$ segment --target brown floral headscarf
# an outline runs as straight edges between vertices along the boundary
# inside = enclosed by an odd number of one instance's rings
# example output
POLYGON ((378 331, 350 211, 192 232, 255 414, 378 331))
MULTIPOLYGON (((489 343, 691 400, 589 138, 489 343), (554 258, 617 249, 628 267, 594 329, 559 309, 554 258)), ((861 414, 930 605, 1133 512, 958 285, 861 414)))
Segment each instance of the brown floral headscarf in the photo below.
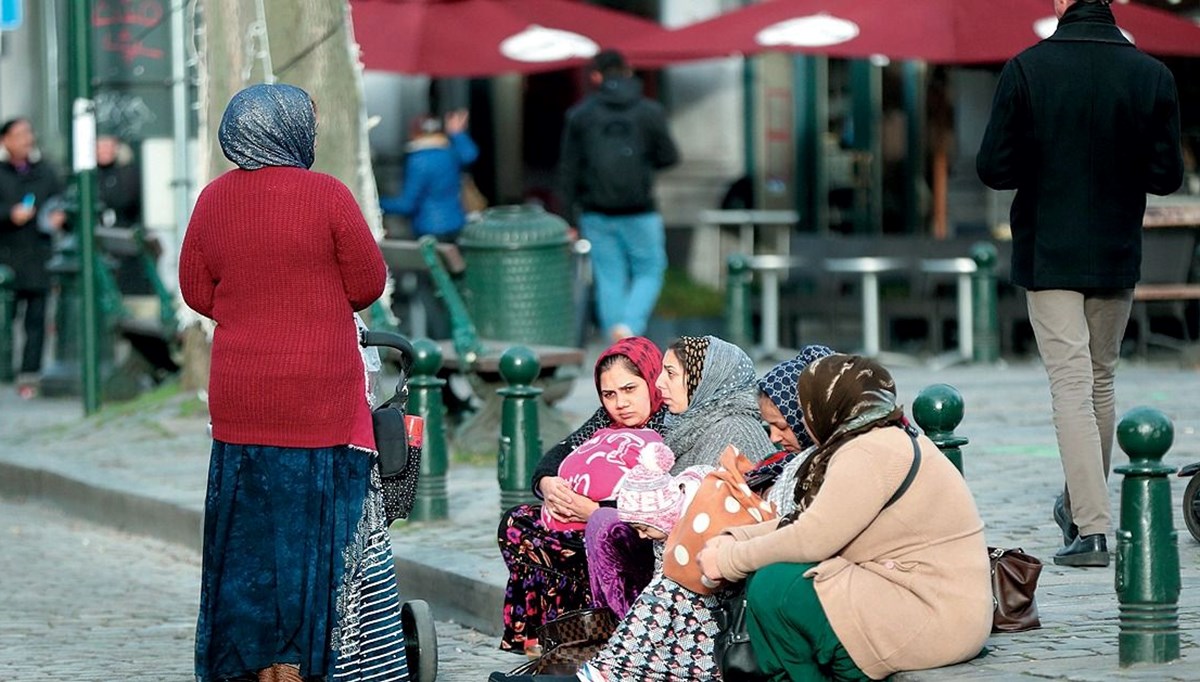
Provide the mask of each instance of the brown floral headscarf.
POLYGON ((670 346, 670 350, 674 351, 680 362, 684 375, 687 394, 690 403, 702 378, 706 355, 709 344, 708 337, 681 336, 675 343, 670 346))
POLYGON ((903 408, 897 404, 894 379, 884 367, 872 359, 859 356, 835 354, 816 360, 808 365, 798 379, 798 399, 804 420, 817 442, 816 449, 801 466, 797 473, 795 494, 796 508, 792 519, 810 504, 822 485, 830 459, 839 447, 856 436, 879 427, 904 424, 903 408))

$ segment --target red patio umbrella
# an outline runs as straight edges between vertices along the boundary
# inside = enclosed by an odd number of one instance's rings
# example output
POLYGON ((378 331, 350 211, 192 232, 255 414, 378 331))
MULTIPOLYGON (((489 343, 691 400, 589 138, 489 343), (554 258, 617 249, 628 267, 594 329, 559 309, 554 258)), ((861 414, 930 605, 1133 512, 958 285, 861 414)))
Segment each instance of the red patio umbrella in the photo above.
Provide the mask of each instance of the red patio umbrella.
POLYGON ((620 38, 665 32, 658 24, 638 17, 572 0, 351 0, 350 7, 355 37, 362 50, 363 64, 370 69, 443 77, 486 76, 512 72, 527 73, 557 69, 581 63, 620 38))
MULTIPOLYGON (((858 59, 880 54, 895 59, 918 59, 936 63, 959 64, 1002 62, 1054 32, 1057 23, 1051 0, 769 0, 648 39, 634 38, 620 45, 634 63, 644 66, 738 54, 754 54, 766 51, 789 51, 858 59)), ((1138 47, 1154 55, 1200 56, 1200 26, 1162 10, 1126 3, 1111 5, 1119 26, 1138 47)))

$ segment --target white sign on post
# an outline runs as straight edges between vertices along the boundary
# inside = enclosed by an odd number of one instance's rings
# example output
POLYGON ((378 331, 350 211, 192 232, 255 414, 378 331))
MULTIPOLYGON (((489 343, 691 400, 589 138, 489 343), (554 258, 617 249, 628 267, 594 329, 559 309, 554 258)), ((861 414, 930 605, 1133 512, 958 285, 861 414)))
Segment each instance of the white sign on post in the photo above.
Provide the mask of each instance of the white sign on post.
POLYGON ((96 160, 96 141, 97 131, 94 100, 81 98, 76 98, 73 103, 72 150, 74 172, 78 172, 95 169, 97 165, 96 160))

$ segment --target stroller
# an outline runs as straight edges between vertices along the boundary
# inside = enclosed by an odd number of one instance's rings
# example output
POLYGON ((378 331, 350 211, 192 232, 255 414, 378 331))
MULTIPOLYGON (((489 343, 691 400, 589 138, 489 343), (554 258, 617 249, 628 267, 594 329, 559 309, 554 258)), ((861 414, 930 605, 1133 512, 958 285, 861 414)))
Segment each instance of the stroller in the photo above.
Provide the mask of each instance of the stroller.
POLYGON ((1183 467, 1177 474, 1181 477, 1191 477, 1183 496, 1183 516, 1187 529, 1195 540, 1200 541, 1200 476, 1196 476, 1200 471, 1200 462, 1196 462, 1183 467))
MULTIPOLYGON (((392 459, 399 462, 389 464, 396 471, 389 473, 384 466, 383 484, 386 510, 389 522, 398 518, 406 518, 411 510, 420 468, 421 444, 410 437, 405 425, 413 419, 406 414, 408 390, 406 380, 414 358, 412 345, 407 338, 395 333, 360 329, 360 344, 364 349, 379 346, 395 349, 401 354, 400 375, 394 395, 374 409, 376 444, 383 460, 385 452, 394 453, 392 459)), ((438 664, 437 638, 434 620, 428 602, 414 598, 401 604, 401 622, 406 644, 406 654, 411 682, 435 682, 438 664)), ((365 354, 364 359, 368 372, 380 370, 378 363, 373 369, 365 354)))

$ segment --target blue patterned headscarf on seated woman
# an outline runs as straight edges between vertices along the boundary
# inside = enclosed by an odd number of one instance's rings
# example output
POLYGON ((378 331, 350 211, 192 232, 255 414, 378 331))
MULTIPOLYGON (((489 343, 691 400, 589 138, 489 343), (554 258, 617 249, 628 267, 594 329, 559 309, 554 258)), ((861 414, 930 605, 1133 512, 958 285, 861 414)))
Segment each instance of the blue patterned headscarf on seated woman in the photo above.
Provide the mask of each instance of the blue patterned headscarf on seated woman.
POLYGON ((258 84, 247 87, 233 96, 224 113, 218 131, 218 138, 224 155, 241 169, 254 170, 266 167, 288 167, 311 168, 315 158, 316 114, 312 99, 303 89, 287 84, 258 84))
POLYGON ((835 353, 829 348, 822 345, 810 345, 803 348, 798 355, 791 359, 781 362, 765 374, 759 381, 759 389, 779 410, 784 419, 793 432, 803 449, 814 445, 805 428, 798 400, 798 380, 801 373, 811 362, 835 353))

